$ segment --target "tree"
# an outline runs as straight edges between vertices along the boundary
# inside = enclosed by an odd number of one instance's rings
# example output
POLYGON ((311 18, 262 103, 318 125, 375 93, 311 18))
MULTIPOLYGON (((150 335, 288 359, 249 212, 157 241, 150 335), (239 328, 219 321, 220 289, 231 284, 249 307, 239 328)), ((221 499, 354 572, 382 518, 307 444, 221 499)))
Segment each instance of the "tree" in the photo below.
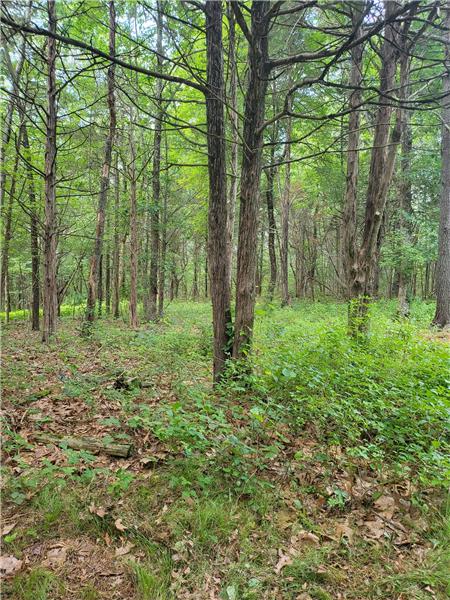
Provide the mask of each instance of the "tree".
MULTIPOLYGON (((105 141, 104 158, 102 169, 97 214, 95 238, 93 250, 90 261, 90 266, 85 320, 83 331, 84 335, 89 335, 91 326, 95 318, 95 309, 98 284, 98 274, 100 261, 102 253, 103 240, 106 216, 106 211, 108 196, 111 161, 116 129, 115 86, 115 63, 111 61, 108 71, 108 93, 109 125, 108 134, 105 141)), ((114 58, 115 52, 116 22, 114 0, 109 0, 109 54, 114 58)))
MULTIPOLYGON (((56 271, 57 267, 57 234, 56 173, 57 143, 56 80, 56 58, 57 54, 56 41, 53 37, 48 37, 47 42, 47 103, 45 166, 45 219, 43 239, 44 253, 43 308, 43 319, 42 338, 43 342, 48 342, 56 330, 58 306, 56 271)), ((50 32, 56 33, 57 20, 56 13, 56 0, 47 0, 48 26, 50 32)))
POLYGON ((436 269, 436 309, 433 324, 441 328, 448 327, 450 323, 450 6, 448 2, 445 8, 445 70, 443 77, 442 122, 441 142, 442 146, 441 187, 438 258, 436 269))
MULTIPOLYGON (((156 84, 157 88, 156 93, 156 97, 157 109, 155 119, 153 154, 152 187, 151 220, 150 234, 151 238, 151 249, 149 291, 149 320, 155 320, 158 315, 158 308, 157 304, 158 296, 158 275, 160 268, 159 262, 160 258, 160 214, 161 186, 160 181, 162 122, 164 115, 162 99, 163 84, 162 79, 156 78, 156 84)), ((157 21, 156 26, 157 48, 157 71, 161 73, 162 67, 162 11, 161 2, 157 0, 157 21)))
POLYGON ((222 30, 222 3, 208 0, 205 5, 206 23, 207 65, 207 86, 206 99, 209 187, 208 232, 208 260, 209 276, 213 314, 214 342, 213 374, 216 381, 220 379, 224 369, 225 362, 229 355, 231 327, 229 259, 227 226, 228 218, 226 184, 225 128, 223 100, 224 96, 222 30))

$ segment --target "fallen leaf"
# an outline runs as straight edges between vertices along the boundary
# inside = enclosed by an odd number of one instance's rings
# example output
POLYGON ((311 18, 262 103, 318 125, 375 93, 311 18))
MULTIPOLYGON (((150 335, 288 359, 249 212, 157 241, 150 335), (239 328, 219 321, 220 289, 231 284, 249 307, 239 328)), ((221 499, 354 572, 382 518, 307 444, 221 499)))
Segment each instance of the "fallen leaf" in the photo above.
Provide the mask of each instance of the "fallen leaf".
POLYGON ((115 520, 114 524, 116 528, 120 531, 126 531, 127 527, 123 525, 122 520, 123 519, 119 518, 115 520))
POLYGON ((106 514, 106 509, 102 507, 101 506, 97 507, 93 504, 92 503, 89 507, 89 512, 98 516, 101 518, 103 518, 106 514))
POLYGON ((353 529, 346 523, 338 523, 335 527, 335 531, 337 534, 339 539, 343 537, 346 537, 350 543, 353 541, 353 537, 354 533, 353 529))
POLYGON ((0 577, 8 577, 19 571, 22 565, 22 560, 17 559, 13 556, 9 555, 10 556, 0 556, 0 577))
POLYGON ((67 554, 67 547, 63 546, 59 546, 50 549, 47 555, 46 561, 45 559, 42 564, 48 566, 52 565, 55 566, 59 566, 63 565, 66 560, 67 554))
POLYGON ((309 544, 316 545, 316 546, 320 544, 320 540, 318 536, 313 533, 304 531, 301 531, 297 536, 298 539, 309 544))
POLYGON ((291 556, 287 554, 283 554, 285 555, 281 555, 275 567, 275 571, 278 575, 284 567, 288 565, 292 564, 292 556, 291 556))
POLYGON ((380 519, 376 518, 375 520, 366 521, 365 524, 366 530, 367 528, 369 532, 368 537, 376 539, 380 539, 384 535, 385 529, 384 522, 380 519))
POLYGON ((129 542, 124 545, 120 547, 115 550, 115 555, 116 557, 123 556, 129 553, 130 551, 134 546, 135 545, 129 542))
POLYGON ((5 536, 11 532, 14 528, 16 525, 16 523, 15 522, 10 524, 4 525, 1 531, 1 536, 5 536))
POLYGON ((375 509, 387 519, 392 519, 394 513, 396 508, 395 500, 392 496, 384 495, 377 499, 374 503, 375 509))

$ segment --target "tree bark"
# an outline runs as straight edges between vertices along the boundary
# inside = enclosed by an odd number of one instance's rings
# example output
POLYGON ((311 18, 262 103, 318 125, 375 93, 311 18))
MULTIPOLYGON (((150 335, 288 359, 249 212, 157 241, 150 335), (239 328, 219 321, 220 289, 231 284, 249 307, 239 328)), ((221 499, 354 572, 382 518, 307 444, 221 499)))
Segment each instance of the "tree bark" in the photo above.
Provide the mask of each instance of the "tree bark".
MULTIPOLYGON (((289 268, 289 221, 291 200, 290 199, 290 165, 288 161, 285 167, 285 178, 284 187, 281 205, 281 229, 280 252, 281 299, 281 303, 282 307, 286 306, 290 304, 288 268, 289 268)), ((284 155, 287 162, 291 157, 290 146, 292 127, 292 120, 289 116, 287 120, 286 137, 286 149, 284 155)))
MULTIPOLYGON (((3 131, 2 142, 0 148, 0 210, 4 210, 4 203, 6 187, 6 151, 11 137, 13 113, 19 91, 19 83, 25 59, 25 48, 26 40, 24 38, 20 52, 19 61, 15 73, 12 66, 7 48, 4 49, 7 65, 13 84, 13 93, 9 98, 4 121, 2 125, 3 131)), ((0 310, 6 308, 7 301, 6 297, 8 270, 9 246, 11 231, 12 205, 13 199, 11 193, 8 197, 6 209, 6 215, 3 215, 4 223, 4 233, 2 251, 2 257, 0 279, 0 310)), ((16 177, 17 166, 11 178, 16 177)))
POLYGON ((105 307, 106 315, 109 316, 111 311, 111 262, 110 249, 110 245, 108 242, 108 248, 105 254, 105 307))
MULTIPOLYGON (((359 87, 362 81, 362 63, 364 47, 360 44, 351 49, 351 60, 350 85, 356 88, 350 93, 349 104, 351 110, 349 118, 348 127, 347 162, 346 185, 342 226, 342 269, 344 276, 346 300, 350 300, 352 295, 352 283, 356 267, 355 262, 357 249, 356 236, 357 193, 359 169, 359 154, 358 150, 360 137, 360 117, 359 108, 362 98, 362 91, 359 87)), ((356 38, 361 36, 361 26, 357 27, 362 14, 360 6, 355 3, 352 18, 353 26, 356 30, 356 38)))
POLYGON ((228 202, 228 219, 227 223, 228 241, 228 254, 229 270, 230 290, 231 290, 233 255, 233 241, 236 205, 238 189, 238 158, 239 136, 239 126, 237 96, 237 79, 236 46, 235 19, 233 10, 230 3, 226 3, 229 27, 228 66, 230 75, 229 92, 231 135, 230 161, 231 169, 230 188, 228 202))
POLYGON ((38 218, 37 217, 36 198, 33 173, 30 162, 31 158, 30 147, 27 128, 24 122, 23 127, 23 139, 24 153, 27 161, 26 166, 28 186, 30 226, 31 273, 31 286, 32 290, 31 311, 32 331, 39 331, 40 325, 40 317, 39 313, 40 305, 40 285, 39 262, 38 218))
MULTIPOLYGON (((274 212, 274 191, 275 167, 270 167, 265 170, 267 181, 266 198, 268 221, 268 248, 270 268, 270 277, 268 289, 268 296, 270 301, 272 301, 277 279, 277 264, 275 247, 276 227, 274 212)), ((272 153, 272 160, 273 158, 273 151, 272 153)))
MULTIPOLYGON (((399 189, 400 221, 400 231, 405 242, 404 246, 408 252, 412 243, 412 224, 411 220, 413 215, 412 202, 411 170, 412 164, 411 156, 412 152, 412 132, 409 111, 403 111, 402 119, 401 142, 400 180, 399 189)), ((398 272, 398 308, 397 312, 400 317, 408 317, 410 313, 409 298, 411 290, 411 278, 413 266, 408 254, 405 256, 401 256, 398 272)), ((402 68, 401 84, 405 90, 405 97, 409 97, 409 60, 407 56, 403 56, 401 70, 402 68)))
POLYGON ((226 185, 225 127, 223 102, 224 96, 222 30, 222 4, 213 0, 207 0, 205 7, 206 20, 207 74, 206 110, 207 118, 209 193, 208 224, 208 258, 210 289, 212 302, 214 339, 213 357, 213 371, 214 381, 218 381, 223 373, 225 362, 229 355, 231 327, 229 258, 228 216, 226 185))
MULTIPOLYGON (((133 137, 133 132, 131 132, 130 141, 131 164, 130 169, 130 298, 129 302, 130 318, 130 327, 134 329, 138 327, 137 300, 137 281, 138 259, 138 245, 137 222, 137 193, 136 154, 135 143, 133 137)), ((134 123, 131 123, 130 127, 134 127, 134 123)))
MULTIPOLYGON (((260 183, 264 112, 269 73, 268 60, 268 20, 267 15, 270 2, 265 1, 252 2, 250 11, 251 15, 251 40, 248 51, 248 86, 245 96, 244 111, 243 150, 241 174, 239 234, 238 239, 236 289, 236 310, 233 358, 242 358, 251 344, 254 319, 255 297, 255 283, 257 252, 258 213, 259 183, 260 183)), ((239 8, 232 3, 233 11, 239 8)))
POLYGON ((445 49, 445 62, 446 68, 443 79, 443 88, 444 96, 442 102, 442 152, 441 185, 440 212, 438 252, 435 281, 436 297, 436 310, 432 325, 442 328, 450 327, 450 2, 445 8, 446 13, 445 22, 446 29, 445 38, 447 42, 445 49))
POLYGON ((120 181, 117 160, 116 161, 115 186, 114 222, 114 231, 113 254, 113 287, 112 310, 113 318, 118 320, 120 312, 120 238, 119 228, 120 220, 120 181))
MULTIPOLYGON (((57 126, 56 99, 56 58, 57 52, 55 39, 49 37, 47 41, 47 98, 48 102, 47 111, 45 163, 45 220, 43 240, 44 252, 43 310, 43 318, 42 341, 47 343, 56 330, 58 306, 56 272, 57 274, 57 216, 56 193, 56 164, 57 148, 56 144, 57 126)), ((56 33, 56 7, 55 0, 48 0, 47 5, 49 29, 52 33, 56 33)))
MULTIPOLYGON (((148 318, 153 321, 157 319, 158 315, 158 281, 160 250, 160 200, 161 184, 160 180, 161 162, 161 153, 162 121, 164 114, 162 103, 163 82, 159 77, 156 81, 156 93, 157 111, 155 122, 153 153, 152 185, 151 226, 150 230, 151 246, 149 286, 150 287, 149 308, 148 318)), ((157 0, 157 22, 156 26, 157 46, 157 70, 159 74, 162 70, 162 11, 161 2, 157 0)))
MULTIPOLYGON (((107 78, 108 88, 109 130, 106 138, 97 212, 97 218, 94 247, 90 262, 90 269, 88 283, 88 289, 85 320, 83 331, 84 335, 89 335, 91 326, 95 318, 95 310, 98 281, 98 274, 100 257, 102 252, 109 184, 109 178, 112 154, 116 130, 115 84, 115 63, 111 62, 109 66, 107 78)), ((115 56, 115 35, 116 21, 114 0, 109 0, 109 55, 115 56)))
MULTIPOLYGON (((164 313, 165 292, 166 272, 167 248, 168 243, 167 238, 167 205, 168 183, 167 180, 164 190, 164 196, 163 203, 160 226, 161 232, 161 247, 158 278, 158 318, 162 318, 164 313)), ((167 137, 165 134, 165 144, 166 164, 167 162, 167 137)))
MULTIPOLYGON (((377 258, 377 244, 384 214, 387 196, 395 162, 395 153, 400 137, 401 111, 397 109, 396 123, 390 137, 390 123, 393 109, 386 96, 394 86, 396 70, 399 53, 399 36, 395 24, 389 24, 385 26, 384 40, 381 52, 380 92, 371 157, 362 242, 357 252, 351 279, 351 299, 349 303, 349 332, 352 336, 367 332, 368 325, 368 309, 373 290, 373 279, 377 258)), ((399 5, 389 0, 385 0, 385 10, 387 19, 399 5)))

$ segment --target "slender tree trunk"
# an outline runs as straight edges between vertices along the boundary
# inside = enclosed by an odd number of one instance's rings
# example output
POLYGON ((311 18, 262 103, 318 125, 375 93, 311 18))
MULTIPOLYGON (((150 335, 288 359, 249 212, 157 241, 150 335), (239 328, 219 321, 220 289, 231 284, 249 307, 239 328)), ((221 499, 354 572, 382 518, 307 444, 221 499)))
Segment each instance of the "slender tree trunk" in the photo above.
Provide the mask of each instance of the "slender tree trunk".
MULTIPOLYGON (((90 262, 90 269, 88 283, 88 288, 85 323, 83 329, 84 334, 89 334, 91 325, 95 318, 96 292, 97 294, 99 264, 102 251, 108 195, 109 183, 109 178, 116 127, 115 86, 115 63, 110 63, 107 76, 108 84, 109 131, 106 138, 98 204, 96 229, 94 247, 90 262)), ((109 55, 115 56, 115 9, 114 0, 109 0, 109 55)))
MULTIPOLYGON (((164 190, 164 195, 162 211, 161 228, 161 252, 159 265, 158 282, 158 318, 162 318, 164 313, 165 291, 166 272, 167 248, 168 241, 167 240, 167 201, 168 187, 167 174, 164 190)), ((167 162, 168 147, 167 146, 167 135, 165 135, 165 157, 167 162)))
POLYGON ((268 63, 268 23, 267 14, 269 5, 268 1, 258 1, 251 4, 251 40, 248 51, 248 85, 245 97, 243 141, 243 155, 241 172, 239 232, 237 258, 236 305, 235 334, 233 348, 233 358, 241 358, 250 347, 254 320, 256 263, 257 257, 258 206, 263 134, 262 129, 269 72, 268 63))
MULTIPOLYGON (((161 184, 160 180, 161 160, 162 121, 164 114, 162 103, 162 80, 158 78, 156 82, 157 91, 156 92, 157 112, 155 122, 153 157, 152 182, 152 190, 153 194, 151 210, 151 227, 150 231, 151 243, 150 274, 149 283, 150 289, 149 308, 149 312, 148 316, 149 320, 156 320, 158 315, 158 279, 160 252, 160 200, 161 184)), ((162 72, 162 11, 161 2, 157 0, 157 26, 156 30, 157 42, 157 71, 162 72)))
POLYGON ((445 21, 446 29, 445 38, 447 42, 445 50, 446 68, 443 79, 443 91, 445 95, 442 101, 442 149, 441 188, 438 256, 436 270, 436 310, 432 325, 444 328, 450 327, 450 2, 445 6, 446 16, 445 21))
POLYGON ((97 299, 97 303, 98 317, 100 318, 102 314, 103 294, 103 252, 100 256, 98 268, 98 276, 97 299))
MULTIPOLYGON (((268 246, 270 269, 270 277, 268 289, 268 296, 270 301, 272 301, 277 279, 277 264, 275 247, 276 227, 274 212, 274 191, 275 167, 270 167, 265 170, 267 181, 266 198, 268 221, 268 246)), ((272 151, 272 161, 274 157, 272 151)))
MULTIPOLYGON (((400 220, 400 230, 405 241, 406 250, 408 250, 412 243, 412 197, 411 174, 412 134, 409 111, 403 111, 402 120, 401 145, 400 179, 399 190, 400 220)), ((409 301, 409 297, 411 290, 411 278, 413 265, 412 265, 408 255, 401 256, 399 268, 398 293, 398 315, 401 317, 408 317, 410 312, 409 301)), ((406 55, 402 62, 402 73, 401 82, 405 87, 405 97, 409 97, 409 61, 406 55)))
POLYGON ((119 232, 120 214, 120 183, 118 165, 116 159, 115 190, 114 221, 113 262, 113 288, 112 311, 114 319, 119 319, 120 310, 119 312, 120 305, 120 236, 119 232))
MULTIPOLYGON (((4 211, 4 204, 6 188, 6 151, 11 138, 13 113, 19 91, 19 84, 25 58, 25 48, 26 40, 24 38, 20 52, 19 61, 15 73, 11 62, 10 57, 6 47, 4 49, 6 63, 13 83, 13 93, 9 98, 4 121, 2 124, 3 131, 2 142, 0 148, 0 210, 4 211)), ((14 192, 9 194, 5 214, 2 215, 4 224, 4 230, 0 279, 0 309, 6 308, 7 300, 6 298, 9 256, 9 246, 11 234, 12 205, 14 192)), ((16 180, 16 173, 18 166, 18 157, 16 155, 15 164, 16 164, 10 181, 16 180)), ((9 319, 9 309, 7 312, 9 319)))
MULTIPOLYGON (((342 269, 345 281, 346 299, 350 301, 352 294, 352 283, 356 268, 355 264, 357 248, 356 240, 357 193, 359 169, 359 154, 358 150, 360 137, 360 117, 359 108, 362 98, 362 91, 359 87, 362 81, 362 73, 363 45, 359 44, 351 50, 351 61, 350 84, 354 88, 350 95, 349 104, 351 110, 349 118, 348 127, 347 164, 345 199, 344 203, 342 227, 342 269)), ((355 2, 352 21, 354 28, 358 26, 362 13, 355 2)), ((361 25, 356 30, 356 38, 361 36, 361 25)))
MULTIPOLYGON (((57 289, 57 217, 56 194, 56 161, 57 149, 56 145, 57 125, 56 102, 56 40, 48 37, 47 44, 47 98, 48 102, 47 111, 45 160, 45 220, 43 240, 44 250, 43 312, 43 319, 42 342, 48 342, 56 330, 58 306, 57 289)), ((56 33, 56 7, 55 0, 48 0, 47 6, 48 16, 48 26, 51 33, 56 33)))
POLYGON ((231 174, 229 195, 228 202, 228 219, 227 223, 228 241, 228 255, 229 269, 230 291, 231 289, 233 246, 233 240, 235 216, 235 212, 238 189, 238 158, 239 136, 239 126, 237 98, 237 75, 236 52, 235 17, 230 3, 226 3, 229 28, 229 43, 228 52, 230 80, 229 85, 229 93, 231 133, 230 163, 231 167, 231 174))
MULTIPOLYGON (((138 327, 137 300, 137 281, 138 259, 138 245, 137 222, 137 196, 136 153, 134 140, 132 139, 133 133, 132 131, 130 143, 131 160, 130 177, 130 298, 129 302, 130 316, 130 326, 134 329, 138 327)), ((135 126, 132 123, 131 127, 135 126)))
POLYGON ((30 147, 27 128, 24 122, 23 127, 23 143, 25 157, 27 161, 26 166, 28 186, 30 226, 31 273, 31 286, 32 290, 31 311, 32 331, 39 331, 40 326, 39 322, 40 318, 39 314, 40 304, 40 289, 39 256, 38 225, 36 202, 36 198, 33 173, 30 162, 31 158, 30 147))
POLYGON ((192 300, 197 301, 199 297, 198 273, 199 251, 199 244, 197 239, 195 239, 194 242, 193 258, 194 268, 193 278, 192 295, 192 300))
POLYGON ((111 259, 109 245, 108 243, 108 248, 105 257, 105 307, 106 315, 109 316, 111 312, 111 259))
MULTIPOLYGON (((388 24, 385 29, 384 40, 381 53, 382 57, 382 63, 380 75, 380 86, 379 107, 377 111, 373 147, 371 158, 362 242, 357 254, 354 267, 352 271, 351 292, 351 299, 349 305, 349 334, 354 335, 366 332, 368 325, 368 309, 373 290, 373 284, 375 269, 377 261, 377 245, 386 205, 386 201, 394 167, 396 147, 400 139, 401 111, 397 109, 396 123, 390 137, 390 127, 392 107, 386 96, 394 86, 396 69, 398 57, 399 39, 395 26, 388 24)), ((397 3, 389 0, 385 0, 385 9, 387 18, 398 7, 397 3)))
MULTIPOLYGON (((290 164, 287 162, 285 169, 285 179, 284 188, 281 205, 281 229, 280 252, 281 297, 281 304, 283 307, 290 304, 289 285, 289 273, 288 269, 289 261, 289 221, 291 200, 290 199, 290 164)), ((290 146, 292 127, 292 121, 290 117, 287 120, 285 160, 289 161, 291 155, 290 146)))
POLYGON ((213 0, 207 0, 205 7, 206 21, 207 67, 207 85, 206 102, 208 145, 209 195, 208 226, 208 258, 213 316, 214 346, 213 372, 214 380, 218 381, 223 373, 225 362, 229 355, 230 330, 231 326, 230 289, 229 238, 227 228, 228 218, 226 184, 225 127, 223 102, 224 94, 222 31, 222 4, 213 0))

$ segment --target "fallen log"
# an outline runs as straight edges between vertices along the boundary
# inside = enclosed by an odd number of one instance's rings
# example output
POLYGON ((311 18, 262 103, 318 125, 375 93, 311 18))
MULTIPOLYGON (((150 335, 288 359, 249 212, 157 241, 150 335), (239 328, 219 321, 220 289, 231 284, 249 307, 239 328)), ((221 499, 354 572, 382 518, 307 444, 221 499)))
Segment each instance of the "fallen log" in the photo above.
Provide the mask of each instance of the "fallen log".
POLYGON ((40 433, 36 433, 32 436, 38 441, 44 443, 52 443, 59 446, 66 447, 76 450, 85 450, 94 453, 102 452, 110 456, 125 458, 129 457, 132 451, 132 444, 127 444, 113 443, 86 437, 78 438, 70 436, 71 437, 59 437, 55 435, 40 433))

